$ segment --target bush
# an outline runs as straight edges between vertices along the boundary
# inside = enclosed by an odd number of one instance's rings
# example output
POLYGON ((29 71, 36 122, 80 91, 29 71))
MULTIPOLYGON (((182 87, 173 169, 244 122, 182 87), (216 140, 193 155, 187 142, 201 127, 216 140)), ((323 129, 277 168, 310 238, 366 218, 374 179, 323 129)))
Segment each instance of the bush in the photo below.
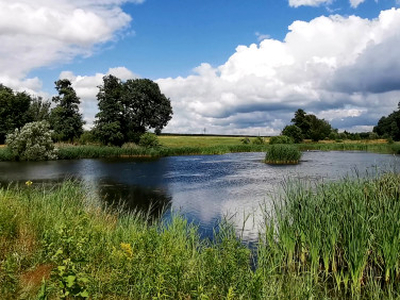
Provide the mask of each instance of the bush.
POLYGON ((251 142, 255 145, 262 145, 266 142, 264 142, 264 138, 263 138, 259 136, 257 137, 251 142))
POLYGON ((272 145, 268 150, 266 157, 265 162, 269 164, 297 164, 299 161, 302 155, 301 151, 297 149, 298 148, 292 145, 272 145))
POLYGON ((246 138, 241 139, 242 144, 246 144, 244 145, 250 144, 251 141, 250 140, 248 137, 244 137, 246 138))
POLYGON ((143 133, 145 134, 141 135, 139 142, 139 146, 141 146, 147 148, 155 148, 159 146, 160 146, 160 144, 158 138, 155 134, 151 133, 143 133))
POLYGON ((21 130, 15 129, 14 133, 7 134, 6 143, 16 160, 31 160, 36 161, 41 160, 58 159, 54 149, 54 145, 51 136, 52 132, 50 129, 50 124, 46 121, 42 121, 38 122, 33 122, 25 124, 21 130))
POLYGON ((281 135, 283 136, 287 136, 291 138, 292 138, 294 143, 301 143, 303 140, 303 136, 302 131, 298 126, 294 125, 287 125, 282 131, 281 135))
POLYGON ((289 137, 284 135, 280 135, 282 136, 275 136, 271 137, 269 143, 270 145, 279 144, 292 144, 293 142, 292 138, 289 137))

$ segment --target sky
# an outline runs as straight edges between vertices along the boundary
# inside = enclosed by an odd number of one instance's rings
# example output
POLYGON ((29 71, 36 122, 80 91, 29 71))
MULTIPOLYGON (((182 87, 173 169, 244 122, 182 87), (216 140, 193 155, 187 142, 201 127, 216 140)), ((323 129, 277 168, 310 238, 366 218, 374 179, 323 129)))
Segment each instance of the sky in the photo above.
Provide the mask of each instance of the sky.
POLYGON ((133 78, 148 78, 158 83, 162 92, 170 99, 174 113, 172 119, 162 132, 258 135, 278 135, 299 108, 326 120, 341 131, 362 132, 371 131, 381 117, 395 111, 400 100, 400 0, 139 0, 0 0, 0 83, 19 91, 23 91, 49 99, 56 94, 54 82, 65 78, 70 80, 82 102, 80 108, 88 129, 93 123, 97 109, 96 93, 104 75, 112 74, 124 81, 133 78))

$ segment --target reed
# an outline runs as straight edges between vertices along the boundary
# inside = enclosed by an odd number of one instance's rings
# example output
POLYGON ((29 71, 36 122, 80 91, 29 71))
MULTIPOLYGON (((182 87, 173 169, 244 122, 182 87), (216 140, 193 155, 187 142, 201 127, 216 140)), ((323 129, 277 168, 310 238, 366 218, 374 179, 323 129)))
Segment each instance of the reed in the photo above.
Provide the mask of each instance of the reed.
POLYGON ((337 297, 360 296, 372 292, 371 286, 380 289, 379 294, 384 291, 398 295, 398 289, 400 277, 400 222, 397 216, 400 214, 400 176, 396 174, 386 174, 377 179, 366 178, 348 179, 337 182, 320 184, 306 187, 302 184, 287 183, 284 195, 274 201, 275 213, 273 218, 266 216, 266 230, 263 239, 263 246, 259 248, 260 257, 268 257, 260 267, 264 269, 274 268, 275 274, 288 273, 293 276, 308 277, 316 285, 329 287, 331 293, 337 297))
POLYGON ((274 144, 269 147, 265 158, 265 162, 268 164, 298 164, 302 155, 301 151, 299 151, 297 147, 293 145, 279 144, 274 144))

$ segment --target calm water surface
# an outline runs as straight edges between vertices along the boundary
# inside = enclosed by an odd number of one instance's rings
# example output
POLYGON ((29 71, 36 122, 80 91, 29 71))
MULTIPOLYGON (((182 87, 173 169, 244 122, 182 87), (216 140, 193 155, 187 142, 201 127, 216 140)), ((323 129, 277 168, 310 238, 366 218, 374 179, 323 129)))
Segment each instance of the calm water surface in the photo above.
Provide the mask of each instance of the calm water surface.
POLYGON ((153 214, 159 214, 163 207, 168 209, 162 217, 169 218, 171 211, 179 211, 190 220, 199 224, 201 233, 205 236, 210 236, 221 218, 227 217, 243 235, 244 239, 251 241, 257 238, 257 225, 261 219, 261 207, 270 208, 270 199, 281 189, 284 182, 291 179, 298 179, 307 181, 334 180, 347 175, 354 176, 357 172, 362 175, 379 171, 399 169, 400 160, 397 156, 360 152, 304 152, 300 165, 272 166, 262 163, 265 153, 240 153, 211 156, 190 156, 168 157, 157 159, 92 159, 40 162, 0 162, 0 184, 4 186, 11 182, 24 182, 31 179, 35 184, 60 182, 67 178, 76 178, 82 180, 104 201, 112 203, 122 199, 129 208, 147 210, 152 202, 153 214))

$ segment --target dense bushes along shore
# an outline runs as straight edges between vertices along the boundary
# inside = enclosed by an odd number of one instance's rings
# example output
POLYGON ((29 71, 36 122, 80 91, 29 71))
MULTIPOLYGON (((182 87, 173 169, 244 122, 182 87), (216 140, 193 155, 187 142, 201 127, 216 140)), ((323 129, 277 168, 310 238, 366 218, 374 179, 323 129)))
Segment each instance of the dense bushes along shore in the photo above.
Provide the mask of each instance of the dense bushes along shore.
POLYGON ((346 297, 393 298, 400 296, 400 175, 387 174, 374 179, 344 179, 338 182, 321 184, 311 187, 290 183, 285 188, 282 197, 274 201, 275 213, 264 216, 265 224, 253 252, 238 239, 231 226, 224 223, 213 241, 200 239, 197 229, 177 214, 168 223, 149 219, 138 213, 126 213, 105 208, 78 183, 68 181, 55 187, 37 186, 28 181, 24 186, 0 187, 0 298, 5 299, 55 299, 74 296, 107 299, 267 299, 342 298, 346 297))

